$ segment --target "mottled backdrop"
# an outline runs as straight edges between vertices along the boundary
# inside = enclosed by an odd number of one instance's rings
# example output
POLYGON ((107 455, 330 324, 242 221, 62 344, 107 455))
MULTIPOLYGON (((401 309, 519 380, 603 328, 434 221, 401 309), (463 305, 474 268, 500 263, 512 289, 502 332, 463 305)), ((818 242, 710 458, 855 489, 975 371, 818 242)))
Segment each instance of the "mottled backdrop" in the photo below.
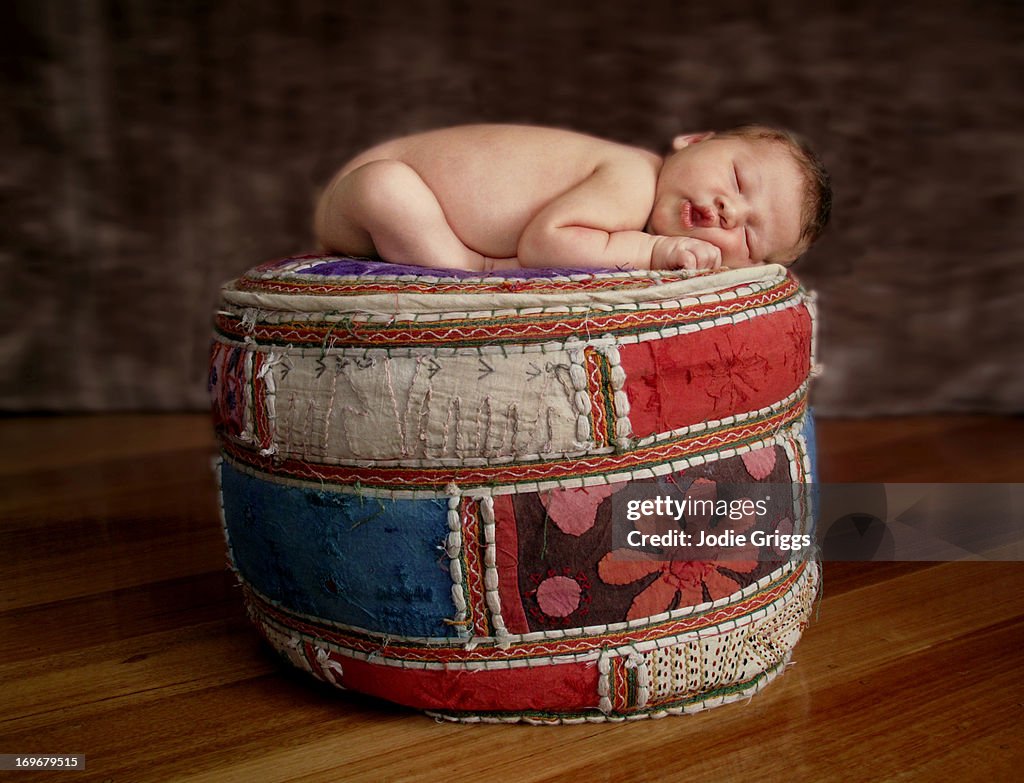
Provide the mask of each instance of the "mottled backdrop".
POLYGON ((318 189, 346 157, 382 138, 466 121, 514 121, 563 126, 661 150, 675 133, 756 121, 787 125, 813 138, 834 176, 836 195, 833 229, 799 267, 802 279, 821 294, 822 356, 828 368, 813 392, 817 409, 832 415, 954 410, 1019 411, 1024 407, 1024 286, 1022 282, 1024 145, 1020 74, 1024 71, 1024 6, 1018 2, 855 3, 726 2, 576 3, 528 0, 497 2, 176 2, 41 0, 9 4, 0 33, 4 122, 0 123, 2 268, 0 408, 8 410, 202 409, 210 317, 218 284, 259 261, 312 248, 310 217, 318 189))

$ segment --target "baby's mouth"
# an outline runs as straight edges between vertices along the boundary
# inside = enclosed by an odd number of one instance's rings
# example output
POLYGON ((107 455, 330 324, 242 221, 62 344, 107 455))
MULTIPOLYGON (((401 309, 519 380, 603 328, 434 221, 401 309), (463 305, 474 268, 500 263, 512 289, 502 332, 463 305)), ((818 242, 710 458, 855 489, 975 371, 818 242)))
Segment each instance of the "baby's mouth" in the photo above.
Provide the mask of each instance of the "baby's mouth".
POLYGON ((707 227, 713 224, 714 220, 714 215, 711 209, 696 204, 686 199, 682 204, 680 211, 681 222, 685 229, 690 229, 697 227, 707 227))

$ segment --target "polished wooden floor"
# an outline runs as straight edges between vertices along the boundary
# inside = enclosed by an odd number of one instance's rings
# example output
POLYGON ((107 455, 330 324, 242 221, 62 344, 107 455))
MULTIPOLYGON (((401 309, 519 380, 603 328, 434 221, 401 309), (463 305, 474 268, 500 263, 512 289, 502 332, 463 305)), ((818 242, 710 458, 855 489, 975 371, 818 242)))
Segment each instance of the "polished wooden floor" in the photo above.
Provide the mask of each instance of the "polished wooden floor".
MULTIPOLYGON (((84 753, 87 770, 49 774, 51 780, 142 781, 685 781, 1003 781, 1019 778, 1024 752, 1024 564, 1013 562, 826 564, 823 601, 786 674, 754 699, 694 716, 633 723, 548 728, 441 724, 411 711, 325 688, 285 669, 260 643, 244 617, 239 593, 226 570, 210 465, 214 447, 204 415, 0 418, 0 753, 84 753)), ((1024 419, 937 417, 912 419, 818 422, 822 481, 1017 482, 1024 480, 1024 419)), ((9 773, 11 780, 43 779, 42 773, 9 773)))

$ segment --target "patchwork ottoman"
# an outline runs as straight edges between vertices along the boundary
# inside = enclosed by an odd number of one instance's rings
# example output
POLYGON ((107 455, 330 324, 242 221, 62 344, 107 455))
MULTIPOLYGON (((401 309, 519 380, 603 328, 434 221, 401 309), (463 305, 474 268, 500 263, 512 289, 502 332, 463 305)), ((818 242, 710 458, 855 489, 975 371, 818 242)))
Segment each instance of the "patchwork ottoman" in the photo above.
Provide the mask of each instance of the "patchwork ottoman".
POLYGON ((816 560, 766 548, 741 560, 688 560, 624 550, 615 533, 625 497, 660 489, 714 499, 740 484, 772 485, 772 530, 809 531, 814 437, 806 399, 812 366, 813 303, 785 268, 774 266, 695 276, 664 272, 517 271, 491 277, 326 256, 303 256, 264 264, 223 288, 212 348, 210 386, 222 455, 218 468, 227 549, 251 617, 264 638, 293 664, 325 681, 455 720, 549 723, 632 719, 691 712, 749 697, 783 671, 809 617, 820 577, 816 560))

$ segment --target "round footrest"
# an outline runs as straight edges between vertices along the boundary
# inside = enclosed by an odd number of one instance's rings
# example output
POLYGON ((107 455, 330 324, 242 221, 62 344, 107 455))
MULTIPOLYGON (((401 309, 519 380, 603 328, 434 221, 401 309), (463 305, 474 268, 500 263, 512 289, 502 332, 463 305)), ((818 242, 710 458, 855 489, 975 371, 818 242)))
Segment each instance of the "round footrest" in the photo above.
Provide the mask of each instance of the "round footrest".
POLYGON ((750 696, 782 671, 807 621, 819 582, 816 562, 765 550, 744 559, 691 561, 622 547, 626 500, 662 493, 724 500, 737 485, 770 484, 772 501, 750 529, 810 531, 813 433, 806 399, 812 361, 813 307, 807 292, 780 266, 695 276, 652 272, 518 272, 492 277, 312 255, 265 264, 223 288, 211 358, 210 389, 223 456, 219 469, 223 515, 231 560, 256 627, 293 664, 328 682, 460 720, 555 722, 628 719, 697 710, 750 696))

